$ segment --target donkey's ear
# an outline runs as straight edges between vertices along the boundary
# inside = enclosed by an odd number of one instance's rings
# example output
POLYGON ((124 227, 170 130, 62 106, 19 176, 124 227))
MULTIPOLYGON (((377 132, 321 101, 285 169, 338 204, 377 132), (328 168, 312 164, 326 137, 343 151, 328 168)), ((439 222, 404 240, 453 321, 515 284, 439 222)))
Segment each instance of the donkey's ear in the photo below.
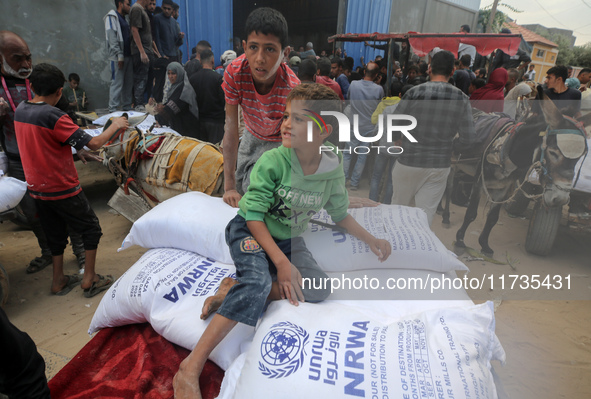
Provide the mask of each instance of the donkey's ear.
POLYGON ((582 124, 586 127, 591 127, 591 112, 583 116, 578 118, 578 121, 584 123, 582 124))
POLYGON ((587 114, 579 118, 578 117, 578 121, 583 123, 587 137, 590 138, 591 136, 591 112, 587 114))
POLYGON ((538 89, 538 98, 540 102, 541 109, 547 124, 553 129, 559 128, 560 124, 564 119, 562 114, 553 102, 544 92, 543 88, 540 84, 537 89, 538 89))
POLYGON ((541 100, 543 100, 545 95, 544 90, 542 86, 543 85, 537 85, 537 94, 536 99, 541 100))

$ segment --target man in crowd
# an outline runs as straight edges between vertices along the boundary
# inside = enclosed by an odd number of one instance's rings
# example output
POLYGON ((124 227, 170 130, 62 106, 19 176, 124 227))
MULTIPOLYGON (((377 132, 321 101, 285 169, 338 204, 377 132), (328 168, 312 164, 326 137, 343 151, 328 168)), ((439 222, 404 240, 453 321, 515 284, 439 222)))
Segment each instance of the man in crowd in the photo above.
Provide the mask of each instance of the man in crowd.
POLYGON ((336 57, 331 60, 331 71, 330 76, 335 79, 341 88, 342 95, 347 99, 349 86, 350 84, 347 77, 343 72, 344 64, 341 58, 336 57))
MULTIPOLYGON (((379 72, 379 65, 373 62, 367 64, 366 72, 363 80, 353 81, 349 88, 348 97, 350 101, 352 114, 358 116, 358 127, 359 133, 363 136, 367 136, 373 132, 374 126, 371 121, 371 117, 378 105, 380 100, 384 97, 384 92, 382 87, 374 82, 379 72)), ((362 144, 358 139, 353 136, 350 142, 346 143, 346 148, 343 152, 343 166, 347 179, 350 175, 350 189, 354 191, 358 190, 359 182, 361 178, 367 157, 367 154, 358 154, 356 162, 351 175, 349 171, 354 148, 362 144)))
POLYGON ((111 10, 104 18, 106 36, 111 75, 111 84, 109 94, 109 112, 113 112, 121 108, 124 110, 130 110, 132 103, 133 75, 133 63, 131 55, 131 34, 130 27, 125 17, 130 11, 130 0, 115 0, 117 10, 111 10))
MULTIPOLYGON (((304 59, 299 65, 297 69, 297 75, 301 82, 302 83, 316 83, 317 77, 317 66, 315 61, 311 59, 304 59)), ((333 81, 333 83, 337 83, 333 81)))
POLYGON ((185 66, 185 70, 189 78, 195 73, 202 69, 201 60, 201 54, 206 50, 211 50, 211 45, 208 41, 204 40, 200 40, 194 49, 195 51, 194 56, 185 66))
POLYGON ((152 95, 156 102, 161 102, 163 97, 163 90, 166 77, 167 66, 172 62, 178 62, 178 46, 182 44, 183 39, 177 30, 177 22, 172 16, 174 4, 172 0, 163 0, 162 5, 162 13, 158 14, 154 16, 154 26, 153 39, 161 56, 154 64, 155 76, 155 81, 152 95))
POLYGON ((313 43, 311 42, 309 42, 306 44, 305 51, 302 52, 301 51, 299 56, 301 60, 303 60, 310 56, 315 57, 316 57, 316 54, 313 48, 313 43))
POLYGON ((469 99, 462 91, 447 83, 454 70, 454 55, 448 51, 441 51, 434 55, 430 68, 430 81, 414 87, 407 91, 394 113, 415 116, 418 126, 412 130, 412 136, 418 141, 412 144, 405 135, 402 145, 404 151, 399 157, 392 173, 393 196, 392 204, 409 206, 413 204, 427 212, 429 224, 431 223, 446 186, 451 163, 452 145, 455 134, 459 134, 459 147, 468 147, 473 143, 475 134, 469 99), (420 101, 427 98, 430 101, 420 101))
POLYGON ((505 98, 511 90, 517 85, 517 82, 519 78, 519 71, 515 68, 511 68, 507 70, 508 74, 508 78, 507 82, 505 86, 504 94, 505 98))
POLYGON ((582 92, 588 90, 591 84, 591 68, 584 68, 579 72, 578 77, 579 80, 581 85, 579 90, 582 92))
MULTIPOLYGON (((468 65, 468 69, 472 68, 475 59, 477 54, 475 46, 467 44, 460 43, 458 50, 458 60, 464 55, 470 55, 470 65, 468 65)), ((469 25, 462 25, 459 31, 461 33, 470 33, 471 30, 469 25)))
POLYGON ((181 46, 183 45, 185 34, 181 30, 180 24, 178 20, 180 16, 180 5, 177 3, 173 3, 173 13, 172 15, 175 20, 177 32, 177 34, 180 39, 177 43, 177 57, 179 63, 182 63, 182 55, 181 46))
POLYGON ((323 57, 318 60, 317 65, 317 70, 316 83, 322 84, 330 88, 335 91, 341 100, 345 100, 344 99, 340 85, 330 78, 331 68, 331 63, 329 59, 325 57, 323 57))
POLYGON ((547 86, 545 93, 555 104, 563 114, 576 118, 580 116, 581 98, 581 91, 566 86, 565 82, 569 75, 567 67, 562 65, 550 68, 547 72, 545 82, 547 86))
POLYGON ((190 82, 197 96, 197 101, 199 112, 200 137, 209 142, 216 144, 221 142, 224 134, 225 114, 225 100, 224 93, 222 89, 223 76, 214 71, 214 55, 212 51, 208 49, 201 52, 201 61, 202 69, 194 74, 190 78, 190 82))
POLYGON ((469 90, 470 84, 476 77, 474 73, 469 68, 471 61, 470 55, 466 54, 461 56, 459 61, 460 63, 459 68, 455 72, 453 77, 455 85, 467 95, 469 95, 469 90))
POLYGON ((136 110, 141 111, 145 111, 144 93, 148 82, 148 75, 150 64, 154 58, 154 53, 152 49, 152 34, 149 17, 146 10, 151 0, 139 0, 130 8, 130 21, 132 37, 131 46, 131 51, 133 62, 134 84, 134 93, 136 110))
POLYGON ((525 73, 524 76, 525 79, 531 81, 535 81, 536 72, 535 69, 535 65, 531 64, 530 63, 528 72, 525 73))

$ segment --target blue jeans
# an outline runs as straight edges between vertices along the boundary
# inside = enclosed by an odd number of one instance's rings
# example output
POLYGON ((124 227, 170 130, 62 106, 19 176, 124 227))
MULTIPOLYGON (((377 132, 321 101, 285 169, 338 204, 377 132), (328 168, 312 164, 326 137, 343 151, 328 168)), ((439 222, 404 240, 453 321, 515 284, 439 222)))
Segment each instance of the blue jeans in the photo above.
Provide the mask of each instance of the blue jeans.
POLYGON ((390 204, 393 192, 392 183, 392 168, 393 168, 397 157, 381 153, 376 155, 376 157, 370 185, 369 199, 386 204, 390 204), (385 177, 384 194, 382 202, 379 198, 380 188, 380 183, 385 172, 385 177))
MULTIPOLYGON (((350 179, 352 187, 358 187, 364 168, 367 158, 368 154, 361 153, 357 155, 357 159, 353 169, 352 175, 350 177, 350 165, 353 154, 355 154, 354 149, 360 146, 367 147, 369 143, 363 143, 361 142, 353 136, 350 141, 345 143, 345 148, 342 150, 343 154, 343 165, 346 179, 350 179)), ((365 148, 360 151, 360 152, 364 152, 365 148)))
MULTIPOLYGON (((229 319, 252 326, 255 325, 265 306, 277 269, 265 252, 256 241, 249 230, 243 217, 238 215, 226 226, 226 241, 230 249, 230 253, 235 264, 238 283, 230 289, 217 313, 229 319)), ((319 279, 327 278, 326 274, 321 270, 305 245, 302 237, 296 237, 291 239, 275 241, 280 249, 300 271, 302 278, 319 279)), ((319 302, 327 298, 330 293, 330 289, 302 289, 306 302, 319 302)))

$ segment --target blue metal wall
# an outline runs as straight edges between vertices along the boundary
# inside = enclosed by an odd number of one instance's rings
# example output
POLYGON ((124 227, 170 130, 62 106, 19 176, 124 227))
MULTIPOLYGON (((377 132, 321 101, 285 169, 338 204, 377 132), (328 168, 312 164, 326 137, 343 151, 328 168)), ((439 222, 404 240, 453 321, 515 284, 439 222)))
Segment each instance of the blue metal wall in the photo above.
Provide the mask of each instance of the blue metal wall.
MULTIPOLYGON (((388 32, 390 19, 392 0, 349 0, 348 3, 345 28, 345 33, 371 33, 378 32, 383 33, 388 32)), ((365 46, 363 42, 343 42, 347 55, 354 58, 356 67, 360 65, 360 57, 363 56, 365 62, 374 59, 376 55, 384 55, 384 51, 365 46)), ((385 44, 380 42, 376 44, 385 44)))
POLYGON ((179 21, 181 26, 181 30, 185 33, 185 43, 182 50, 183 54, 183 61, 186 61, 191 53, 191 49, 196 46, 197 42, 201 40, 206 40, 212 45, 212 49, 216 62, 216 66, 220 64, 220 57, 225 51, 233 48, 233 4, 232 0, 175 0, 180 6, 180 14, 179 21))
MULTIPOLYGON (((201 40, 206 40, 211 44, 217 66, 220 65, 220 57, 224 51, 233 48, 233 0, 175 0, 180 6, 180 14, 178 22, 180 23, 181 31, 185 33, 185 42, 181 49, 183 56, 183 62, 187 61, 191 53, 191 49, 196 46, 197 42, 201 40)), ((162 0, 156 0, 157 7, 162 5, 162 0)), ((135 4, 135 0, 131 2, 135 4)))

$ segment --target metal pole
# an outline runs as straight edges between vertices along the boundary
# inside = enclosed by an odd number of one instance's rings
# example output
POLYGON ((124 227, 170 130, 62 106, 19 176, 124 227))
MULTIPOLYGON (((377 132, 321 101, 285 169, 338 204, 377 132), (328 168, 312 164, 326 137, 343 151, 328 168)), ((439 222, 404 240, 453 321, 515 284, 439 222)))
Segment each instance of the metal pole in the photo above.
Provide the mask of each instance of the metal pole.
POLYGON ((388 43, 389 49, 387 63, 387 78, 386 85, 387 83, 386 96, 388 97, 392 96, 391 89, 392 74, 393 66, 393 60, 394 46, 396 45, 394 39, 390 38, 388 43))
POLYGON ((494 18, 496 14, 498 4, 499 0, 494 0, 494 2, 491 9, 491 13, 486 27, 485 33, 491 33, 492 25, 494 18))
POLYGON ((187 55, 187 62, 190 58, 191 54, 189 43, 189 20, 190 22, 189 15, 189 1, 185 0, 185 4, 186 10, 185 15, 186 13, 186 26, 185 39, 187 47, 187 52, 186 57, 187 55))

